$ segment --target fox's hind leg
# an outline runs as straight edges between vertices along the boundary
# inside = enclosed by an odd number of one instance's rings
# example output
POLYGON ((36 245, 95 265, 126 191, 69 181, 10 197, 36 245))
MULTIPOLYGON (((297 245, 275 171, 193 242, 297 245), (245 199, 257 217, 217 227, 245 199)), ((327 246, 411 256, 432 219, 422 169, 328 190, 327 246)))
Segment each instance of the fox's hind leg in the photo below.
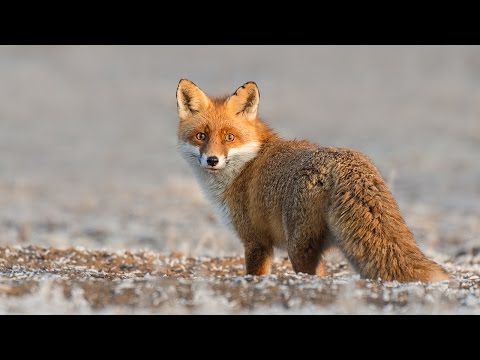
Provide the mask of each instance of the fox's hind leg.
POLYGON ((320 260, 319 266, 318 264, 316 271, 316 274, 321 277, 324 277, 329 275, 329 272, 328 272, 325 260, 320 260))
POLYGON ((326 270, 323 264, 320 264, 321 257, 323 252, 317 241, 312 241, 303 239, 299 241, 291 241, 288 243, 287 250, 293 268, 296 273, 300 272, 308 274, 324 276, 326 270))
MULTIPOLYGON (((283 213, 283 221, 284 231, 286 238, 287 251, 294 271, 313 275, 326 276, 327 274, 325 263, 321 260, 325 252, 331 245, 331 236, 324 218, 318 208, 318 203, 322 204, 323 200, 320 196, 313 197, 309 196, 304 196, 305 201, 296 203, 288 203, 288 208, 292 209, 283 213)), ((292 196, 290 201, 294 200, 292 196)))
POLYGON ((325 263, 322 258, 329 245, 329 241, 328 230, 322 227, 316 227, 313 232, 311 227, 304 228, 300 222, 292 231, 287 231, 287 251, 293 268, 295 272, 300 272, 315 275, 324 276, 328 275, 325 263))

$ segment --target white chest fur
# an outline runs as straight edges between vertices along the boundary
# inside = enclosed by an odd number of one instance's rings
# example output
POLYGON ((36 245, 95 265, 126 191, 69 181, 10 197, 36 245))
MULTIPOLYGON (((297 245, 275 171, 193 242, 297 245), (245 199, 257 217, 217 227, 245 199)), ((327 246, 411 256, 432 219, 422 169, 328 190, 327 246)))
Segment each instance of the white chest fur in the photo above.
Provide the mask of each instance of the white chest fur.
POLYGON ((236 148, 232 148, 227 155, 226 160, 226 166, 221 170, 213 172, 204 168, 201 163, 201 156, 199 148, 188 143, 179 144, 179 148, 182 155, 190 164, 199 183, 204 193, 214 208, 223 223, 232 229, 231 219, 228 207, 225 202, 224 192, 230 186, 232 182, 239 174, 247 163, 257 155, 259 147, 259 143, 253 142, 236 148))
POLYGON ((228 174, 223 174, 224 171, 218 173, 208 173, 202 168, 198 167, 194 172, 197 179, 205 195, 213 207, 217 215, 223 224, 228 227, 231 227, 231 219, 229 210, 224 198, 224 192, 230 184, 232 180, 228 174))

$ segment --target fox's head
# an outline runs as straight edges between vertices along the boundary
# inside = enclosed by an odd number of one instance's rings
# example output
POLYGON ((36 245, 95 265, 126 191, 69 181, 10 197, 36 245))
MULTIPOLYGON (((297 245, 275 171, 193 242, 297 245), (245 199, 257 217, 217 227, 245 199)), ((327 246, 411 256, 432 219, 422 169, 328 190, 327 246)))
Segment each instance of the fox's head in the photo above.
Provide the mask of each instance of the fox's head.
POLYGON ((177 93, 177 107, 180 120, 178 131, 178 142, 180 150, 184 158, 207 173, 218 173, 241 168, 244 164, 256 156, 260 146, 268 137, 273 136, 271 131, 257 116, 260 95, 257 85, 253 82, 247 82, 236 90, 232 95, 221 98, 211 98, 192 82, 183 78, 178 84, 177 93))

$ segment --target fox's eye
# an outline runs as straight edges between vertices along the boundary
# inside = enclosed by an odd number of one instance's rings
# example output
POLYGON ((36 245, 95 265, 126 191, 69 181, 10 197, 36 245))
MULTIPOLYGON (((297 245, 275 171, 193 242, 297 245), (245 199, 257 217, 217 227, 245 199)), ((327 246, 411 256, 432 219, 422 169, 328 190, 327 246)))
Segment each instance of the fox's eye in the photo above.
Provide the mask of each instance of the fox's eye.
POLYGON ((206 134, 204 133, 197 133, 196 136, 197 139, 201 141, 205 140, 206 136, 206 134))
POLYGON ((226 141, 230 142, 234 140, 235 138, 236 137, 232 134, 228 134, 225 139, 226 139, 226 141))

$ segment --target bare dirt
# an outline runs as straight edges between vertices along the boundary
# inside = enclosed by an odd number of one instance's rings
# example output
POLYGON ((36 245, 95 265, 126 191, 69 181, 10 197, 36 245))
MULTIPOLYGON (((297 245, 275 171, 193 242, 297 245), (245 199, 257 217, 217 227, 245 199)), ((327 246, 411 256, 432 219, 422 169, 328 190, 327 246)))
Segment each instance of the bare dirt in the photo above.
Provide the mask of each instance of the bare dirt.
POLYGON ((478 283, 480 238, 480 46, 348 47, 276 46, 0 46, 0 313, 256 313, 369 313, 441 313, 480 314, 478 283), (453 282, 436 284, 401 284, 362 280, 354 273, 337 253, 328 257, 331 276, 324 279, 292 273, 286 254, 278 251, 273 275, 265 278, 244 277, 241 242, 220 224, 176 149, 176 114, 175 91, 179 78, 190 78, 211 95, 227 94, 246 81, 257 81, 261 92, 260 115, 284 137, 308 139, 321 144, 354 148, 366 153, 376 164, 390 186, 420 247, 454 274, 453 282))
POLYGON ((176 313, 180 314, 197 313, 282 313, 286 311, 294 313, 385 313, 417 313, 450 314, 479 313, 480 277, 480 255, 466 254, 453 259, 444 259, 443 263, 453 275, 453 280, 435 284, 385 282, 360 279, 349 270, 349 266, 344 262, 327 265, 330 275, 324 278, 294 273, 287 259, 278 260, 274 263, 272 275, 259 277, 243 275, 243 257, 210 258, 206 257, 187 257, 180 254, 161 255, 151 252, 121 252, 89 251, 82 249, 50 249, 31 246, 22 248, 0 248, 0 283, 1 313, 28 313, 33 311, 40 313, 176 313))

